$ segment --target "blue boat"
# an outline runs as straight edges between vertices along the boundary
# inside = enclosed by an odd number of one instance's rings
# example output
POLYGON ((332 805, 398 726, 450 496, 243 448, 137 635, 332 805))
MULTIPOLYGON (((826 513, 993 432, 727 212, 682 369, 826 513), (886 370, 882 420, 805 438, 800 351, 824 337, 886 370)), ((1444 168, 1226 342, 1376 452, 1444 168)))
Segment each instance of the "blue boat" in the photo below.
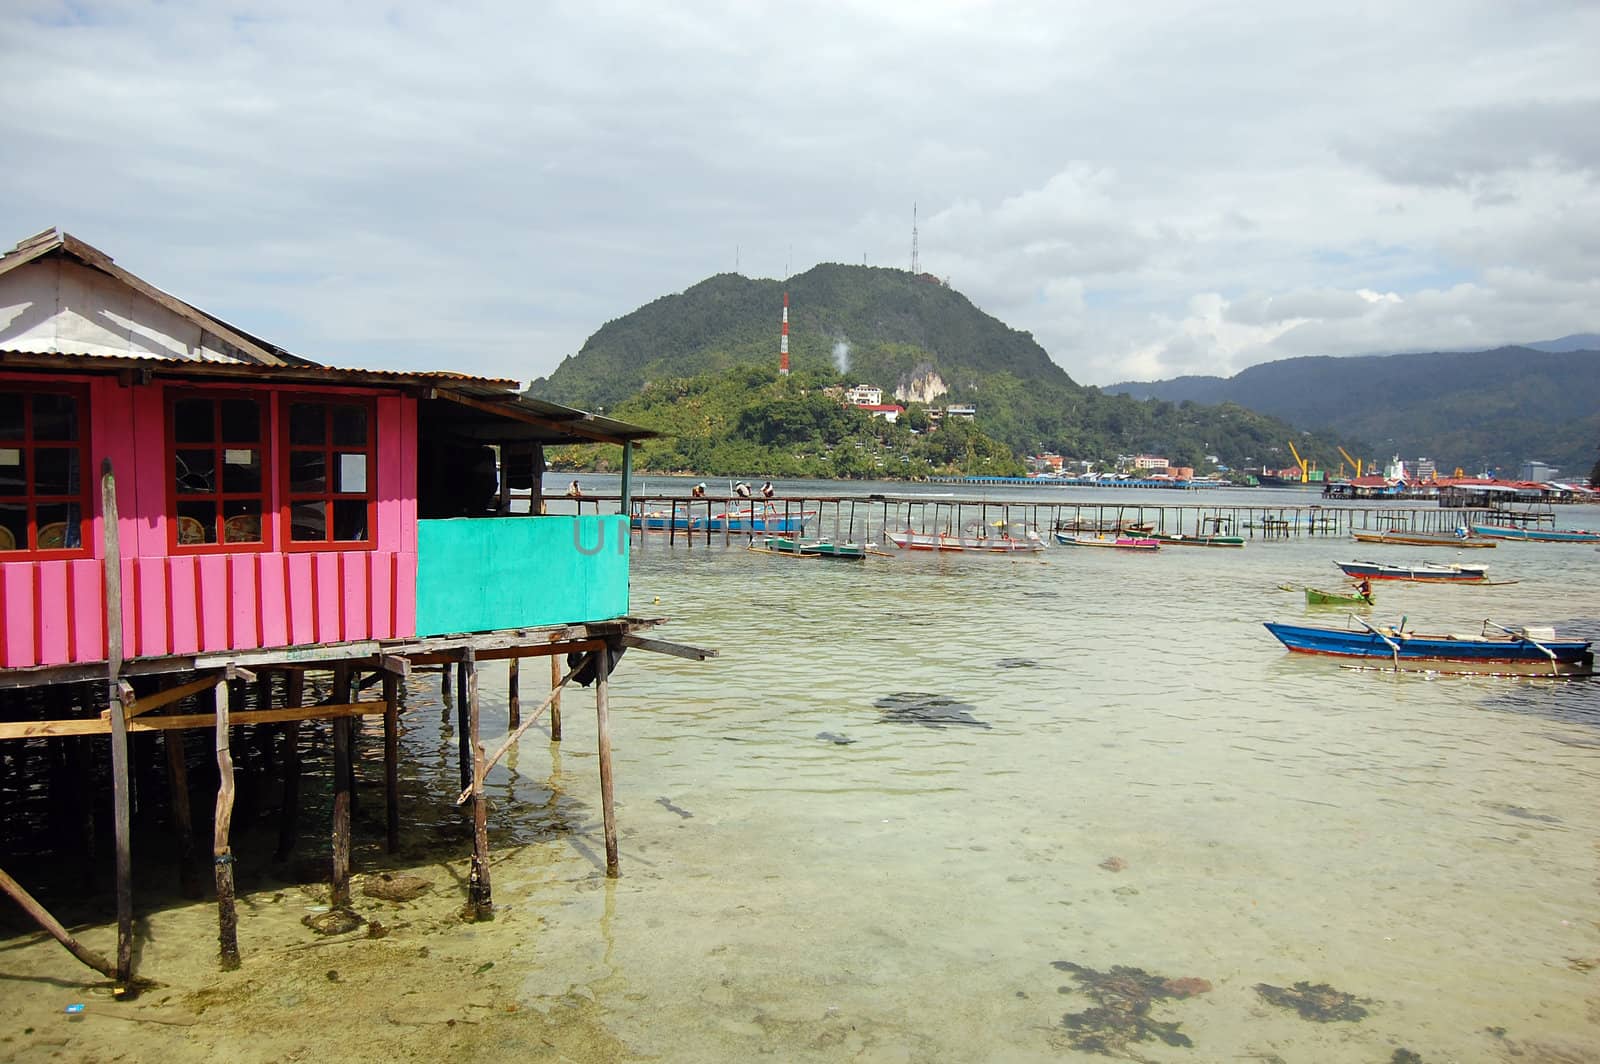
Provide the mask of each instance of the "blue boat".
POLYGON ((1473 534, 1494 539, 1550 542, 1600 543, 1600 531, 1581 529, 1551 529, 1532 527, 1489 525, 1471 525, 1473 534))
POLYGON ((1593 655, 1590 641, 1557 640, 1552 628, 1507 628, 1486 620, 1479 634, 1422 635, 1403 627, 1374 626, 1352 615, 1361 628, 1338 628, 1265 622, 1265 626, 1289 651, 1364 659, 1376 666, 1448 672, 1511 673, 1534 675, 1585 676, 1593 674, 1593 655))

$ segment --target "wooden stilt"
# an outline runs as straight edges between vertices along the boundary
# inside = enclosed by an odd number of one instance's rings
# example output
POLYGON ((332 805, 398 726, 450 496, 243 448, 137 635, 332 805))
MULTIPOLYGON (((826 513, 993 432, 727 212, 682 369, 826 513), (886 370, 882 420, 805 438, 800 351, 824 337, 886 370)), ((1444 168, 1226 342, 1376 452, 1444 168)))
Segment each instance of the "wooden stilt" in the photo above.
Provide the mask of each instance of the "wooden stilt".
MULTIPOLYGON (((334 758, 333 774, 334 792, 332 831, 332 881, 330 903, 334 909, 348 906, 350 899, 351 808, 350 795, 350 731, 348 718, 337 718, 332 723, 334 758)), ((335 692, 343 691, 348 698, 349 676, 348 665, 335 666, 335 692)))
POLYGON ((607 652, 602 650, 597 663, 596 704, 602 807, 606 854, 606 874, 608 878, 616 878, 620 876, 618 845, 613 796, 613 780, 608 708, 608 680, 606 674, 607 652))
POLYGON ((0 868, 0 889, 10 896, 42 928, 66 948, 82 963, 105 976, 123 981, 112 962, 81 944, 12 877, 0 868))
POLYGON ((179 730, 164 732, 161 738, 165 753, 172 819, 172 830, 176 834, 179 848, 179 875, 180 893, 187 898, 199 898, 203 892, 195 859, 195 846, 184 739, 186 732, 179 730))
POLYGON ((234 865, 229 840, 229 834, 234 798, 234 768, 230 750, 229 709, 230 684, 225 682, 215 686, 216 724, 216 757, 220 780, 215 813, 213 847, 219 923, 220 965, 225 970, 238 969, 240 962, 237 934, 237 917, 234 893, 234 865))
POLYGON ((116 978, 119 983, 126 983, 132 975, 132 903, 129 774, 125 699, 131 692, 121 681, 123 647, 121 573, 118 515, 115 482, 110 458, 102 462, 102 514, 104 530, 104 577, 108 655, 108 697, 113 788, 113 816, 116 845, 116 879, 118 930, 116 978))
POLYGON ((492 915, 492 899, 487 828, 487 805, 484 785, 485 763, 480 731, 480 713, 476 665, 473 651, 468 647, 460 667, 467 682, 463 700, 469 705, 465 731, 469 732, 472 764, 473 851, 469 881, 468 909, 474 919, 485 919, 492 915))
POLYGON ((451 666, 448 662, 440 665, 441 677, 441 699, 445 708, 450 708, 452 704, 452 683, 451 666))
POLYGON ((390 671, 383 674, 384 722, 384 749, 387 852, 393 854, 399 851, 399 791, 398 774, 399 746, 398 725, 399 677, 390 671))
MULTIPOLYGON (((279 822, 279 837, 274 859, 281 861, 288 859, 296 844, 300 784, 301 780, 300 744, 301 728, 300 721, 282 723, 283 746, 282 755, 283 791, 279 822)), ((288 672, 285 677, 285 707, 298 707, 302 705, 304 692, 304 673, 297 668, 288 672)))
POLYGON ((560 742, 562 738, 561 699, 561 693, 560 686, 562 673, 558 656, 550 655, 551 684, 554 695, 550 705, 550 725, 552 742, 560 742))
POLYGON ((508 663, 508 707, 509 715, 508 724, 510 728, 516 728, 520 723, 520 699, 519 695, 520 663, 520 658, 509 658, 508 663))
POLYGON ((462 788, 470 787, 472 780, 472 746, 469 725, 470 708, 468 702, 469 671, 473 673, 473 682, 475 682, 475 660, 469 647, 463 654, 463 659, 457 667, 457 735, 459 774, 462 788))

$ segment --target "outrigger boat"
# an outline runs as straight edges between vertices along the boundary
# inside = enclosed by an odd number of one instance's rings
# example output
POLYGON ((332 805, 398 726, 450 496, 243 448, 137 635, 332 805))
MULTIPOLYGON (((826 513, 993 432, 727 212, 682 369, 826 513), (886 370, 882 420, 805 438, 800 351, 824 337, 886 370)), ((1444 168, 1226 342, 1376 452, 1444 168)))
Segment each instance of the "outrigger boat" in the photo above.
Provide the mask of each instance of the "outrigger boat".
POLYGON ((1028 529, 1019 538, 1004 532, 994 535, 959 535, 922 533, 911 531, 886 531, 885 536, 899 548, 920 551, 981 553, 1021 553, 1041 551, 1046 545, 1035 531, 1028 529))
POLYGON ((847 561, 865 561, 867 551, 862 545, 852 542, 836 543, 826 540, 800 541, 785 537, 765 537, 761 551, 769 553, 847 561))
POLYGON ((1140 538, 1124 536, 1113 537, 1106 535, 1072 534, 1056 531, 1055 536, 1058 543, 1065 546, 1098 547, 1129 551, 1153 552, 1160 549, 1160 543, 1153 538, 1140 538))
POLYGON ((1350 563, 1338 562, 1333 563, 1348 576, 1359 578, 1433 582, 1484 583, 1487 578, 1487 566, 1456 563, 1446 564, 1431 564, 1395 565, 1372 562, 1359 561, 1350 563))
POLYGON ((1553 529, 1476 524, 1471 526, 1474 534, 1492 539, 1550 542, 1600 543, 1600 531, 1583 529, 1553 529))
POLYGON ((1195 534, 1150 532, 1149 537, 1164 546, 1184 546, 1230 548, 1244 548, 1245 540, 1239 536, 1215 534, 1195 534))
POLYGON ((1512 673, 1523 675, 1588 676, 1593 674, 1593 654, 1590 641, 1556 639, 1553 628, 1508 628, 1486 619, 1479 634, 1424 635, 1406 629, 1404 617, 1398 626, 1375 626, 1351 614, 1361 628, 1337 628, 1264 622, 1266 627, 1290 651, 1360 659, 1374 664, 1385 663, 1396 669, 1404 668, 1443 672, 1512 673))
POLYGON ((1497 546, 1494 540, 1471 536, 1463 533, 1427 532, 1386 529, 1351 529, 1351 535, 1357 542, 1414 546, 1431 546, 1462 549, 1474 549, 1493 548, 1497 546))
POLYGON ((1333 605, 1363 607, 1373 605, 1376 597, 1369 592, 1366 596, 1355 590, 1344 592, 1331 592, 1307 586, 1303 589, 1307 605, 1333 605))

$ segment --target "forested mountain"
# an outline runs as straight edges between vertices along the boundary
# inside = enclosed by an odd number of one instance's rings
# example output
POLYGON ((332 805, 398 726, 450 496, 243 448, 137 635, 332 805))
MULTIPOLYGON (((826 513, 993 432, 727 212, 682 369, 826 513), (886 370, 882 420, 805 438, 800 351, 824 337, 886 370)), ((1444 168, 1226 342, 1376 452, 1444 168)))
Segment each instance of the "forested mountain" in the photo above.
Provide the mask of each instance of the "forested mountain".
POLYGON ((1508 347, 1479 352, 1297 358, 1255 365, 1230 378, 1184 377, 1167 381, 1122 383, 1105 390, 1142 399, 1236 403, 1341 441, 1367 441, 1377 449, 1366 456, 1386 459, 1392 454, 1432 457, 1445 471, 1459 465, 1471 473, 1489 466, 1512 476, 1525 460, 1539 460, 1560 468, 1567 477, 1587 476, 1600 443, 1600 351, 1538 350, 1528 347, 1508 347))
MULTIPOLYGON (((983 439, 999 440, 1014 456, 1046 450, 1107 464, 1126 453, 1159 453, 1177 464, 1209 469, 1208 454, 1233 467, 1289 465, 1290 426, 1234 405, 1144 403, 1078 386, 1028 334, 1005 326, 936 278, 893 269, 825 264, 790 279, 789 284, 722 274, 607 323, 546 379, 533 382, 531 395, 606 413, 672 434, 640 449, 642 467, 722 474, 841 475, 840 453, 854 476, 901 468, 913 472, 993 472, 1000 460, 983 439), (821 389, 863 383, 878 386, 889 403, 898 389, 911 409, 907 423, 891 433, 854 408, 835 418, 826 411, 840 405, 821 389), (960 426, 961 448, 930 438, 925 407, 969 402, 976 407, 975 434, 960 426), (777 377, 779 325, 785 288, 790 296, 791 378, 777 377), (867 465, 856 468, 857 451, 867 453, 867 465)), ((1300 434, 1293 437, 1301 453, 1332 469, 1340 461, 1332 445, 1300 434)))

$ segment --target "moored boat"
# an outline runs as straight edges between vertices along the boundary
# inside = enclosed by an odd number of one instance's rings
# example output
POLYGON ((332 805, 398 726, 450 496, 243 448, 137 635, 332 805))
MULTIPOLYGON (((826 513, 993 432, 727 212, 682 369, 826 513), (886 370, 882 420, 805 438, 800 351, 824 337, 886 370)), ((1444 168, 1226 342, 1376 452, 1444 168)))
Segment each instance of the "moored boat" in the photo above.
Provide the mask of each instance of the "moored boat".
POLYGON ((1487 568, 1482 565, 1468 565, 1460 563, 1438 564, 1429 563, 1405 565, 1388 564, 1366 561, 1334 562, 1347 576, 1359 578, 1435 582, 1483 583, 1487 578, 1487 568))
POLYGON ((849 561, 865 561, 866 551, 862 545, 853 542, 837 543, 825 540, 802 541, 786 537, 766 537, 763 541, 764 550, 771 553, 849 561))
POLYGON ((1492 539, 1544 542, 1600 543, 1600 530, 1547 528, 1474 524, 1472 530, 1474 534, 1492 539))
POLYGON ((1414 546, 1432 546, 1461 549, 1474 549, 1493 548, 1497 546, 1496 541, 1462 533, 1427 532, 1387 529, 1351 529, 1351 535, 1357 542, 1414 546))
POLYGON ((1332 592, 1307 586, 1303 589, 1307 605, 1371 606, 1375 601, 1375 595, 1370 592, 1364 595, 1354 590, 1346 592, 1332 592))
POLYGON ((1121 536, 1075 534, 1056 532, 1055 537, 1058 543, 1065 546, 1074 546, 1108 548, 1129 551, 1153 552, 1160 549, 1160 543, 1152 538, 1121 536))
POLYGON ((1231 548, 1243 548, 1246 542, 1242 537, 1230 535, 1209 534, 1162 533, 1152 532, 1148 537, 1165 546, 1185 546, 1231 548))
POLYGON ((1037 533, 1029 528, 1019 537, 1003 532, 996 534, 956 535, 941 533, 922 533, 911 531, 885 531, 886 537, 901 549, 921 551, 984 553, 1023 553, 1043 550, 1045 545, 1037 533))
POLYGON ((1422 634, 1400 627, 1374 626, 1352 616, 1361 628, 1340 628, 1265 622, 1265 626, 1290 651, 1370 660, 1374 665, 1429 670, 1571 676, 1587 676, 1593 674, 1593 655, 1590 641, 1556 639, 1553 628, 1507 628, 1487 620, 1478 634, 1422 634))

